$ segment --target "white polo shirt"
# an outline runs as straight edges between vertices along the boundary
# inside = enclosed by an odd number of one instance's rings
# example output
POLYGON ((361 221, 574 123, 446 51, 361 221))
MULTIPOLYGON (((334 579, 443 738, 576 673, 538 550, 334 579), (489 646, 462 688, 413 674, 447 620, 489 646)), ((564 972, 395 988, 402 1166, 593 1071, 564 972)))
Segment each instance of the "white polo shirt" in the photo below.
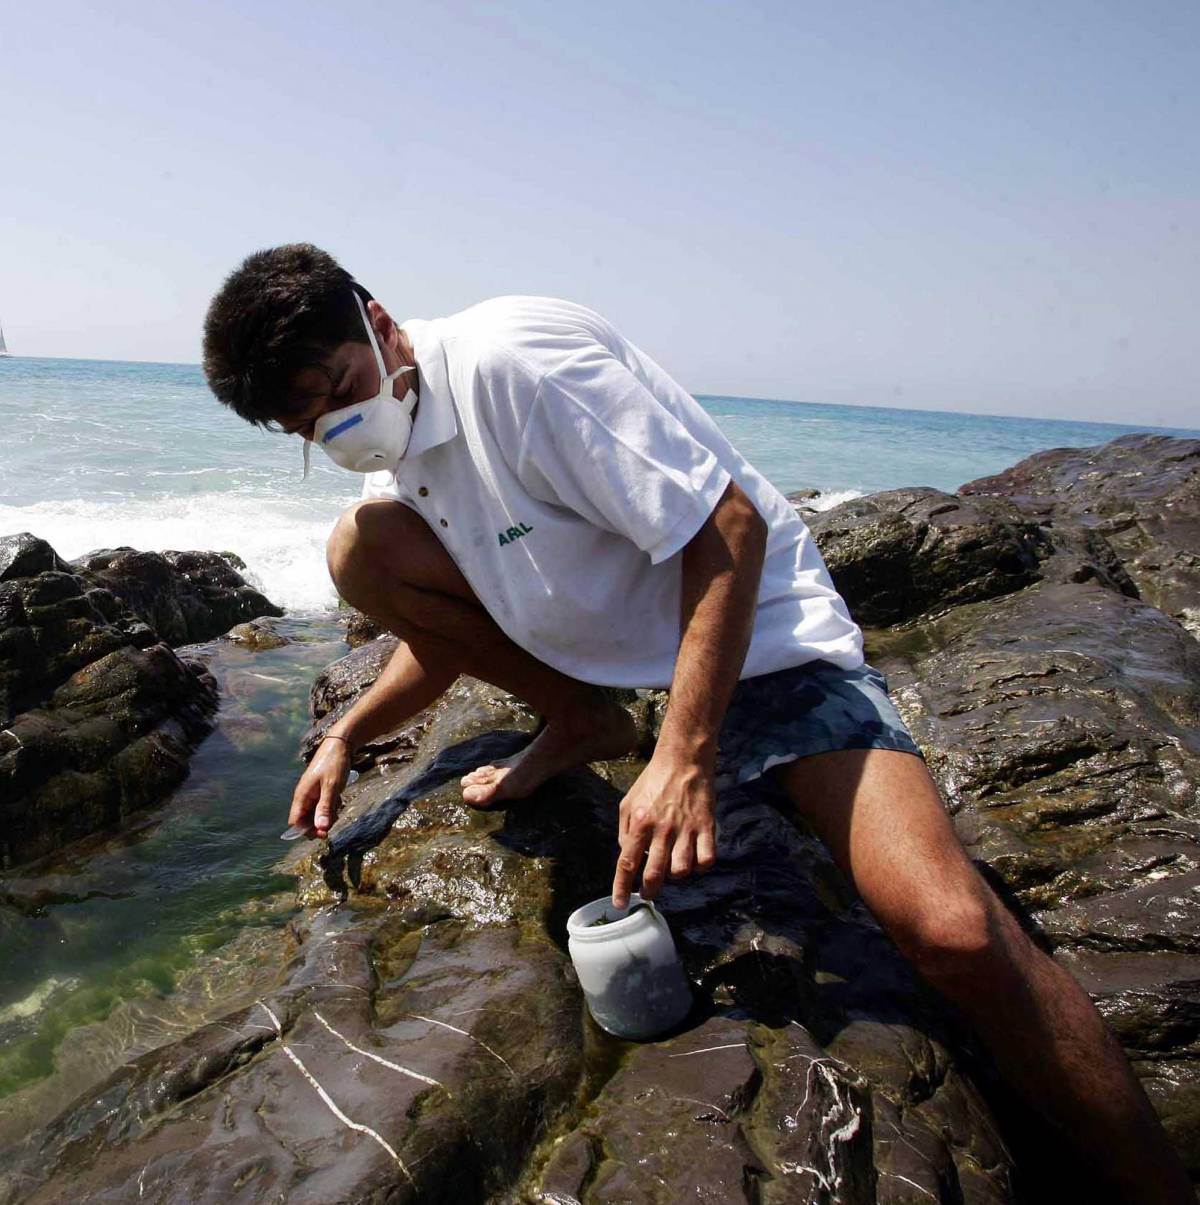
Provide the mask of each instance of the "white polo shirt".
POLYGON ((770 526, 752 639, 741 677, 754 676, 821 658, 851 669, 863 663, 862 640, 807 528, 787 500, 736 451, 702 407, 658 366, 592 310, 550 298, 512 296, 489 300, 448 318, 404 322, 418 364, 420 401, 410 446, 395 470, 368 474, 363 497, 398 499, 421 514, 454 559, 481 602, 512 641, 546 664, 584 682, 613 686, 668 687, 680 642, 681 551, 707 519, 732 479, 744 490, 770 526))

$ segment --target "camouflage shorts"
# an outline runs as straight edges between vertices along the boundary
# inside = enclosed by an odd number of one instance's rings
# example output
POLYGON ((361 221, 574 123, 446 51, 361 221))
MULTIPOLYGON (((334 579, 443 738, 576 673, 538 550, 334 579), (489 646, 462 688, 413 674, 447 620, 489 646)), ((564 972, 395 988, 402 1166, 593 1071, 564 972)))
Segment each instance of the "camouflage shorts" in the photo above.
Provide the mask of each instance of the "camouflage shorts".
POLYGON ((885 676, 868 664, 847 671, 821 659, 804 665, 742 680, 735 690, 718 739, 717 786, 737 785, 756 779, 773 766, 817 753, 856 748, 880 748, 922 755, 889 698, 885 676))

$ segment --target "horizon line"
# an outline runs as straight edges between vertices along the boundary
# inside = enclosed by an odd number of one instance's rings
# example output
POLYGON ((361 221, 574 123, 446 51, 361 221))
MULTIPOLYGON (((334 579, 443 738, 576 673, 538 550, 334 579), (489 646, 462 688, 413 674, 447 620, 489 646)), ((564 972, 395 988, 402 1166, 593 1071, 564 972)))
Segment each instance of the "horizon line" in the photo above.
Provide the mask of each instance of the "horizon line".
MULTIPOLYGON (((1129 423, 1117 420, 1073 418, 1050 418, 1035 414, 999 414, 982 411, 891 405, 872 402, 824 402, 790 398, 771 398, 747 395, 705 393, 688 390, 689 395, 698 401, 702 399, 761 402, 786 405, 821 406, 930 414, 953 414, 1004 420, 1032 420, 1040 422, 1117 427, 1126 427, 1133 431, 1164 432, 1185 432, 1200 439, 1200 428, 1129 423)), ((64 356, 38 356, 20 355, 9 352, 3 359, 14 360, 44 360, 86 363, 142 365, 164 367, 202 368, 198 361, 167 361, 64 356)))

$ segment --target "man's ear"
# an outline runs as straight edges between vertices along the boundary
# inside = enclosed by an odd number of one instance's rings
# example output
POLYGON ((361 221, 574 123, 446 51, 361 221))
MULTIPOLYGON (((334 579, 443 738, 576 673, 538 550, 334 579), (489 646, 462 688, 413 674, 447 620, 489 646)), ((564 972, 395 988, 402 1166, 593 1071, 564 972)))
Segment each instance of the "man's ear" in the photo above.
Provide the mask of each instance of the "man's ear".
POLYGON ((398 330, 397 325, 383 306, 377 301, 373 299, 367 302, 367 312, 381 346, 385 345, 394 348, 398 330))

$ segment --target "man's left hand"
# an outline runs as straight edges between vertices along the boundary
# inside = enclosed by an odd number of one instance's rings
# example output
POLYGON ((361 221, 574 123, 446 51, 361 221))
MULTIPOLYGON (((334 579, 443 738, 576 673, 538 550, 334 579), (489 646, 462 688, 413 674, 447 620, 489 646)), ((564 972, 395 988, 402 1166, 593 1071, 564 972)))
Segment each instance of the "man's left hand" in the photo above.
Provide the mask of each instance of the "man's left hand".
POLYGON ((711 867, 715 860, 715 792, 712 770, 694 761, 677 759, 656 753, 620 804, 620 851, 611 899, 615 908, 626 908, 638 869, 648 851, 640 894, 649 901, 657 897, 665 878, 680 879, 711 867))

